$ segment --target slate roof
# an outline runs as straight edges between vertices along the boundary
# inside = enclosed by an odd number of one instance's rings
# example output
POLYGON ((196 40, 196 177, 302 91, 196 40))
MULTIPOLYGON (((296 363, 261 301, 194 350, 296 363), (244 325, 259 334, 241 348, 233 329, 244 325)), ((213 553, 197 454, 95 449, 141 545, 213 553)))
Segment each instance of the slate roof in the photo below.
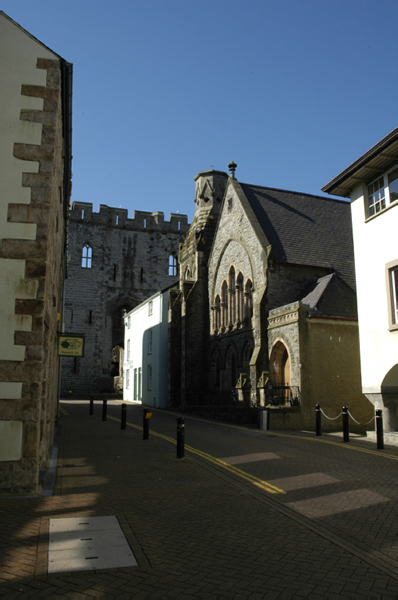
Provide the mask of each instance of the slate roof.
POLYGON ((324 197, 239 183, 269 243, 272 247, 277 261, 296 264, 329 268, 337 273, 351 288, 355 290, 355 274, 350 202, 324 197))
POLYGON ((353 290, 334 273, 332 273, 313 282, 306 287, 297 299, 306 307, 310 315, 321 316, 342 317, 352 319, 356 319, 357 315, 356 296, 353 290))

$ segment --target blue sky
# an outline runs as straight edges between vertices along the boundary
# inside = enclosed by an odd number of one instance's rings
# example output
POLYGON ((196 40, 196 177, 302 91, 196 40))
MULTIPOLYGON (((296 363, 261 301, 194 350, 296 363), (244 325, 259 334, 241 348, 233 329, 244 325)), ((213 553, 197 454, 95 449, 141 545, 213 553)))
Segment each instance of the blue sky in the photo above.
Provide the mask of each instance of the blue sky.
POLYGON ((188 214, 191 221, 194 212, 195 174, 211 168, 226 171, 231 159, 238 164, 236 178, 242 182, 323 195, 319 189, 398 125, 397 35, 398 7, 397 0, 127 0, 2 0, 1 9, 50 48, 74 64, 73 117, 73 201, 92 202, 96 211, 100 204, 127 207, 131 218, 134 210, 164 211, 167 220, 171 211, 188 214))

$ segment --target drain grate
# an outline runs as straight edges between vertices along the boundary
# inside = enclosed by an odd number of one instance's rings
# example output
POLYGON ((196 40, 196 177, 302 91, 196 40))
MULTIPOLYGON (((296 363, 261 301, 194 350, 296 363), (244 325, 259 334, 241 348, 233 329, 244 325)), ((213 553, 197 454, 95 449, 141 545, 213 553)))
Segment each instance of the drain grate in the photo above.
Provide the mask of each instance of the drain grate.
POLYGON ((49 542, 48 573, 72 571, 93 570, 134 566, 139 566, 130 548, 115 516, 107 517, 69 518, 50 519, 49 532, 49 542))

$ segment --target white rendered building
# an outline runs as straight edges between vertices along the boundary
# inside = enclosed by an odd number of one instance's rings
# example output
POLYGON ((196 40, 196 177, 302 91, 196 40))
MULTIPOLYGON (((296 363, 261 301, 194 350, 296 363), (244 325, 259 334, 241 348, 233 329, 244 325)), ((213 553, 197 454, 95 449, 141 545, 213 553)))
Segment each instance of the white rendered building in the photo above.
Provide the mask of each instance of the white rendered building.
POLYGON ((351 198, 360 340, 362 391, 377 409, 383 409, 384 425, 385 431, 397 430, 398 382, 398 243, 397 239, 398 223, 398 127, 389 134, 324 187, 323 191, 332 194, 351 198))
POLYGON ((123 396, 124 400, 130 402, 141 402, 146 405, 161 408, 165 408, 167 404, 167 373, 168 339, 168 292, 158 292, 125 315, 125 340, 123 369, 124 373, 123 396))

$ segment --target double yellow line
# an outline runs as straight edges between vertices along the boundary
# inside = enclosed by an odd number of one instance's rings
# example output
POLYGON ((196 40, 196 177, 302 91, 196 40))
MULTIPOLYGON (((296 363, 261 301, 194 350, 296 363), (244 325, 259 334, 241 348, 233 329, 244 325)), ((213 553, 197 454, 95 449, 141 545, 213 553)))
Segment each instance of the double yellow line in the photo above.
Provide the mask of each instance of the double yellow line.
MULTIPOLYGON (((243 471, 240 469, 202 451, 185 444, 185 449, 203 459, 217 466, 222 468, 230 473, 243 479, 261 489, 272 494, 285 494, 285 491, 263 480, 243 471)), ((175 445, 176 441, 171 437, 158 433, 151 430, 151 435, 162 439, 175 445)), ((127 421, 127 425, 136 429, 141 430, 143 428, 127 421)), ((120 419, 108 415, 108 418, 120 423, 120 419)))

